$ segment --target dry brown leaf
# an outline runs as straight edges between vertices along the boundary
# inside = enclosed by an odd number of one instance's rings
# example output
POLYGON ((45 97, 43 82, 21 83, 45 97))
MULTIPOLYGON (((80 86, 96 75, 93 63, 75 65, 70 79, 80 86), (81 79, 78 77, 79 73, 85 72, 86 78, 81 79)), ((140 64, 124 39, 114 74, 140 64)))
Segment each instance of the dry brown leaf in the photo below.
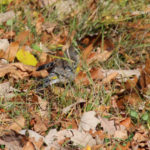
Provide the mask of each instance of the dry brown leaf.
POLYGON ((46 133, 44 132, 48 129, 47 128, 43 121, 42 122, 42 118, 37 115, 33 115, 34 119, 35 119, 35 123, 33 127, 34 131, 36 131, 38 133, 46 133))
POLYGON ((130 128, 131 124, 131 118, 130 117, 126 118, 126 119, 121 121, 120 124, 121 125, 125 126, 126 128, 130 128))
POLYGON ((42 32, 42 25, 44 21, 44 18, 40 16, 37 20, 36 23, 36 31, 39 36, 42 32))
POLYGON ((128 137, 127 131, 125 127, 126 126, 120 125, 115 132, 113 136, 114 136, 114 138, 125 139, 129 138, 128 137))
POLYGON ((138 80, 137 76, 134 76, 133 79, 127 80, 125 84, 125 88, 128 90, 132 90, 136 87, 138 80))
POLYGON ((62 113, 65 114, 69 112, 72 108, 73 107, 74 107, 79 104, 81 103, 85 103, 86 101, 82 99, 79 100, 79 101, 72 104, 64 108, 63 107, 62 113))
POLYGON ((87 47, 85 48, 82 54, 82 59, 85 61, 90 54, 94 47, 93 48, 93 43, 92 43, 87 47))
POLYGON ((15 96, 15 92, 14 94, 15 91, 20 91, 16 89, 11 86, 9 82, 4 82, 6 83, 1 83, 0 86, 0 97, 5 99, 9 99, 15 96))
POLYGON ((15 79, 25 79, 25 78, 30 76, 29 73, 25 72, 23 72, 20 70, 14 69, 16 70, 12 70, 9 75, 9 76, 14 78, 15 79))
POLYGON ((36 67, 22 64, 23 63, 11 63, 10 66, 14 66, 21 70, 22 71, 31 73, 29 72, 32 72, 36 70, 36 67))
POLYGON ((10 74, 12 71, 16 71, 16 67, 12 66, 8 65, 10 64, 6 64, 4 65, 0 65, 0 77, 4 77, 6 74, 10 74))
POLYGON ((12 39, 15 37, 16 33, 12 30, 7 32, 6 32, 3 37, 4 38, 13 40, 12 39))
POLYGON ((13 62, 16 56, 16 54, 19 48, 19 43, 17 42, 12 42, 9 46, 9 47, 5 53, 5 54, 4 58, 9 61, 12 62, 13 62))
POLYGON ((0 145, 6 145, 4 146, 10 150, 22 150, 23 146, 25 145, 28 140, 29 139, 25 136, 18 133, 14 131, 10 131, 4 134, 4 135, 0 137, 0 145))
POLYGON ((113 42, 108 39, 104 39, 104 40, 103 44, 100 39, 100 46, 101 47, 97 48, 97 51, 90 54, 88 58, 87 59, 87 63, 89 64, 93 62, 94 61, 104 62, 105 61, 110 57, 113 51, 114 47, 113 42))
POLYGON ((8 49, 9 45, 9 43, 8 39, 0 39, 0 49, 3 53, 2 53, 0 58, 4 58, 2 57, 3 55, 2 54, 8 49))
POLYGON ((133 22, 128 22, 127 25, 128 28, 133 28, 137 29, 142 30, 150 28, 150 24, 143 24, 143 21, 145 20, 141 19, 139 20, 135 22, 137 23, 133 22))
POLYGON ((114 135, 115 131, 116 133, 116 129, 115 125, 114 120, 108 120, 107 118, 103 118, 99 116, 99 118, 98 116, 102 129, 103 127, 104 132, 105 132, 109 135, 114 135))
POLYGON ((69 35, 67 30, 64 29, 62 32, 57 35, 52 35, 52 38, 50 42, 51 45, 56 45, 56 46, 60 44, 65 45, 68 38, 68 34, 69 35))
POLYGON ((18 78, 23 79, 26 77, 30 76, 31 73, 36 70, 36 67, 25 65, 21 63, 13 63, 9 64, 1 64, 0 67, 0 77, 5 77, 3 76, 8 75, 14 77, 16 79, 20 79, 18 78))
POLYGON ((8 130, 13 130, 17 132, 19 132, 21 129, 25 127, 25 118, 23 116, 19 116, 18 118, 14 120, 14 121, 8 128, 8 130))
POLYGON ((91 133, 93 137, 97 137, 99 139, 96 139, 100 141, 99 142, 103 143, 104 138, 108 137, 107 136, 102 130, 99 130, 93 133, 91 133))
POLYGON ((138 70, 109 70, 111 69, 107 70, 102 69, 104 77, 106 78, 110 75, 113 74, 118 73, 118 76, 116 77, 118 81, 122 82, 123 80, 124 82, 128 80, 126 79, 128 79, 134 76, 137 76, 138 79, 140 75, 140 71, 138 70))
POLYGON ((122 98, 124 98, 124 102, 127 103, 127 102, 132 105, 134 106, 138 106, 142 101, 142 100, 139 95, 135 92, 133 92, 128 95, 126 95, 122 98))
POLYGON ((118 73, 117 72, 113 72, 115 73, 110 74, 102 80, 102 83, 106 84, 111 83, 111 81, 115 79, 117 77, 118 73))
POLYGON ((36 149, 32 142, 28 141, 24 146, 22 149, 23 150, 36 150, 36 149))
POLYGON ((40 77, 44 78, 48 76, 50 74, 46 71, 48 70, 43 70, 39 71, 34 71, 30 74, 35 77, 40 77))
POLYGON ((41 37, 41 41, 42 43, 46 43, 50 42, 51 38, 52 40, 52 35, 51 35, 46 32, 42 33, 41 37))
POLYGON ((149 138, 148 134, 149 136, 149 131, 148 130, 144 130, 146 129, 142 126, 138 127, 136 132, 133 138, 132 143, 132 148, 134 149, 138 147, 139 149, 141 146, 142 150, 146 150, 144 149, 147 148, 149 149, 150 148, 149 141, 150 143, 149 138))
POLYGON ((61 141, 67 138, 70 138, 70 141, 72 141, 73 145, 80 145, 84 147, 87 145, 93 146, 96 145, 96 142, 90 134, 85 132, 81 132, 78 130, 74 129, 70 129, 62 130, 58 132, 57 133, 56 129, 51 129, 48 134, 45 138, 44 142, 48 145, 49 149, 53 147, 56 147, 54 148, 59 149, 60 145, 58 145, 59 141, 61 141))
POLYGON ((118 145, 116 149, 117 150, 130 150, 131 144, 129 141, 125 146, 121 145, 118 145))
POLYGON ((14 11, 7 11, 9 12, 1 13, 0 14, 0 24, 2 24, 2 23, 7 21, 7 20, 15 18, 15 14, 14 11))
POLYGON ((39 61, 38 65, 42 65, 42 64, 46 63, 48 56, 48 54, 44 52, 43 52, 39 54, 39 61))
POLYGON ((85 132, 92 130, 94 133, 96 130, 96 126, 100 123, 101 123, 99 119, 99 118, 96 117, 96 112, 94 111, 90 111, 83 113, 83 114, 80 121, 79 127, 79 131, 87 131, 85 132))
POLYGON ((19 33, 20 34, 16 36, 16 41, 21 44, 25 45, 29 45, 32 44, 33 40, 34 39, 32 34, 27 30, 25 31, 23 31, 19 33))
POLYGON ((40 138, 37 142, 35 138, 30 138, 29 140, 33 143, 35 147, 41 149, 41 148, 43 144, 43 138, 40 138))
MULTIPOLYGON (((96 60, 101 62, 105 61, 111 56, 112 52, 113 48, 114 50, 114 46, 112 42, 113 41, 107 40, 109 39, 104 39, 104 42, 102 43, 98 36, 96 38, 92 40, 93 41, 89 44, 90 45, 86 47, 83 52, 82 57, 85 62, 86 59, 87 64, 89 64, 96 60), (100 47, 96 49, 98 50, 96 52, 92 52, 91 54, 91 52, 93 49, 95 45, 100 45, 100 47), (99 43, 100 40, 100 44, 99 43)), ((82 41, 84 42, 88 42, 87 39, 86 41, 82 41)))
POLYGON ((62 125, 62 129, 67 129, 67 128, 71 127, 71 129, 78 129, 77 121, 74 119, 66 119, 63 121, 61 121, 62 125))
POLYGON ((91 53, 87 60, 88 65, 89 64, 95 61, 103 62, 107 60, 111 55, 112 53, 112 51, 102 51, 101 53, 97 53, 95 52, 91 53))
POLYGON ((1 29, 0 27, 0 36, 4 33, 4 29, 1 29))
POLYGON ((42 26, 43 30, 43 31, 47 31, 48 33, 52 33, 55 28, 57 25, 56 23, 47 22, 42 26))
POLYGON ((40 110, 40 114, 42 118, 47 117, 48 117, 49 113, 48 112, 48 103, 49 105, 48 101, 47 101, 43 99, 39 96, 37 96, 38 101, 40 109, 39 112, 40 110))
POLYGON ((150 84, 150 59, 147 59, 146 64, 144 68, 141 72, 140 80, 140 84, 142 89, 142 91, 145 91, 143 92, 147 91, 148 87, 150 84))
MULTIPOLYGON (((90 83, 89 79, 86 74, 87 73, 81 72, 77 75, 77 76, 75 80, 75 83, 80 84, 80 83, 84 85, 88 85, 90 83)), ((102 68, 92 68, 90 71, 91 76, 92 80, 102 80, 104 76, 103 77, 103 73, 101 69, 102 68)))
POLYGON ((0 58, 4 58, 5 52, 6 51, 0 50, 0 58))
POLYGON ((119 109, 125 109, 125 105, 128 104, 135 106, 137 106, 141 104, 142 100, 139 95, 135 92, 134 91, 130 93, 131 94, 126 95, 117 101, 117 105, 119 109))

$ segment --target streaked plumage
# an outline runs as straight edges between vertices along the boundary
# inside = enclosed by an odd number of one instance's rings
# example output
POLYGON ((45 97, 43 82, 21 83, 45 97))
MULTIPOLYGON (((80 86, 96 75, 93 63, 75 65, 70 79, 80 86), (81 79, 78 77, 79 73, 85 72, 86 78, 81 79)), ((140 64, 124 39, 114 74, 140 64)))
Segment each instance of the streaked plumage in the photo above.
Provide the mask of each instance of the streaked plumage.
POLYGON ((37 71, 45 69, 49 72, 49 76, 41 80, 42 81, 40 85, 36 88, 39 89, 40 89, 44 87, 58 83, 64 83, 73 81, 75 79, 76 73, 75 73, 79 60, 79 55, 76 49, 71 46, 70 48, 66 50, 63 58, 57 59, 54 61, 47 64, 45 64, 41 66, 37 69, 37 71), (63 59, 64 58, 66 59, 63 59))

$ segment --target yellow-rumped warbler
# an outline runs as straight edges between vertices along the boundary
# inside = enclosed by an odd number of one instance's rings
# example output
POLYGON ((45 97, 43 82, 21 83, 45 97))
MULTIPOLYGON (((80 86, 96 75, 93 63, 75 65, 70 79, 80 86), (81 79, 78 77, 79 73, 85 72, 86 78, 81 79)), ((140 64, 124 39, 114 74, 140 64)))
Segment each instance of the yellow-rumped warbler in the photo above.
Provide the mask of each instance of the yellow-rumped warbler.
POLYGON ((49 76, 41 80, 42 82, 37 88, 37 90, 48 86, 51 85, 58 83, 66 83, 70 82, 74 80, 76 75, 76 71, 79 61, 79 55, 77 49, 76 49, 72 46, 64 52, 64 57, 57 59, 52 62, 43 65, 38 67, 37 71, 45 69, 49 72, 49 76))

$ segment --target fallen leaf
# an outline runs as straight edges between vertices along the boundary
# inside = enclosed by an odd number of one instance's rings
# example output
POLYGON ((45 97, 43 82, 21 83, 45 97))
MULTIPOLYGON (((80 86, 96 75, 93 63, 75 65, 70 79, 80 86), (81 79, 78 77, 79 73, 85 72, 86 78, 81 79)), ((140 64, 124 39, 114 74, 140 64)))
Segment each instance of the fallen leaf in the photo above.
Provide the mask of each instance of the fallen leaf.
POLYGON ((119 73, 115 72, 111 74, 110 74, 102 80, 102 83, 106 84, 111 83, 111 81, 115 79, 118 75, 118 74, 119 73))
POLYGON ((84 131, 88 131, 92 130, 94 133, 96 131, 96 127, 100 122, 101 121, 97 118, 96 117, 96 112, 94 111, 88 111, 90 112, 86 112, 82 115, 79 126, 79 131, 82 131, 80 132, 84 131))
POLYGON ((49 74, 47 70, 43 70, 39 71, 35 71, 30 74, 35 77, 40 77, 44 78, 48 76, 49 74))
POLYGON ((36 67, 22 64, 23 63, 11 63, 10 66, 12 66, 16 67, 22 71, 31 73, 32 72, 36 70, 36 67))
POLYGON ((35 122, 34 127, 33 125, 33 129, 38 133, 42 133, 40 134, 44 133, 46 133, 44 132, 48 129, 47 128, 44 122, 43 122, 41 117, 37 115, 33 115, 35 122))
POLYGON ((0 0, 0 5, 9 5, 7 4, 11 3, 12 0, 2 0, 1 2, 0 0))
POLYGON ((144 149, 146 148, 144 147, 148 147, 149 150, 149 136, 148 135, 149 131, 148 130, 144 130, 146 129, 142 126, 141 126, 139 127, 138 127, 136 132, 133 138, 132 143, 132 148, 141 147, 144 149))
POLYGON ((39 36, 42 32, 42 25, 44 21, 44 18, 40 16, 37 20, 36 23, 36 31, 39 36))
POLYGON ((22 150, 23 146, 25 145, 28 140, 28 138, 24 135, 22 135, 18 133, 15 131, 10 131, 4 134, 4 135, 0 137, 0 145, 5 145, 5 148, 8 148, 10 150, 22 150))
MULTIPOLYGON (((8 49, 9 46, 9 43, 7 39, 0 39, 0 50, 2 50, 4 53, 8 49)), ((3 57, 1 57, 2 59, 3 57)), ((1 55, 0 55, 1 56, 1 55)), ((3 56, 3 55, 2 55, 3 56)))
POLYGON ((143 24, 143 21, 145 20, 141 19, 137 21, 135 22, 137 23, 133 22, 128 22, 127 25, 128 28, 133 28, 143 30, 149 28, 150 28, 150 24, 149 23, 147 24, 143 24))
POLYGON ((23 150, 36 150, 36 149, 32 142, 28 141, 24 146, 22 149, 23 150))
POLYGON ((94 47, 93 48, 93 43, 92 43, 87 47, 85 48, 82 54, 82 58, 85 62, 87 58, 93 49, 94 47))
POLYGON ((22 49, 21 49, 17 52, 16 56, 19 61, 26 65, 36 66, 38 62, 36 58, 29 52, 22 49))
POLYGON ((129 150, 131 146, 131 143, 129 141, 125 146, 123 145, 118 145, 116 150, 129 150))
POLYGON ((113 70, 109 69, 111 70, 106 70, 102 69, 102 70, 104 77, 108 77, 109 75, 117 73, 119 75, 115 78, 118 80, 122 82, 122 81, 126 82, 129 78, 136 76, 138 79, 140 76, 140 72, 137 68, 137 70, 113 70))
POLYGON ((29 45, 33 42, 33 38, 34 39, 32 34, 27 30, 28 31, 23 31, 19 33, 16 37, 16 41, 21 45, 21 44, 24 45, 29 45))
POLYGON ((23 78, 28 77, 30 76, 32 72, 36 70, 36 67, 30 66, 25 65, 21 63, 12 63, 10 64, 0 64, 0 77, 5 77, 3 76, 8 75, 14 77, 16 79, 20 79, 18 78, 23 79, 25 79, 23 78))
POLYGON ((60 145, 58 145, 59 141, 61 141, 67 138, 70 138, 70 141, 72 141, 73 145, 78 146, 76 145, 80 145, 84 147, 87 145, 92 146, 93 146, 97 143, 95 141, 89 133, 81 132, 75 129, 68 129, 57 132, 56 129, 51 129, 45 138, 44 141, 48 146, 49 149, 53 147, 58 149, 59 147, 60 149, 60 145))
POLYGON ((131 124, 131 118, 130 117, 126 118, 126 119, 121 121, 120 124, 121 125, 125 126, 126 128, 130 128, 131 124))
POLYGON ((82 99, 79 100, 79 101, 64 108, 63 107, 62 113, 65 114, 69 112, 72 108, 73 107, 81 103, 85 103, 86 101, 82 99))
POLYGON ((2 99, 4 96, 4 99, 9 99, 15 96, 15 93, 12 92, 18 91, 20 91, 16 89, 11 86, 9 82, 5 82, 5 83, 0 84, 0 95, 2 99))
POLYGON ((98 116, 102 129, 103 127, 104 132, 105 132, 109 135, 114 135, 114 134, 116 131, 114 120, 109 120, 105 118, 103 118, 99 116, 99 118, 98 116))
POLYGON ((95 52, 91 53, 87 59, 87 64, 89 64, 95 61, 102 62, 106 61, 111 55, 112 53, 112 51, 108 52, 110 51, 102 51, 101 53, 97 53, 95 52))
POLYGON ((7 21, 7 20, 15 18, 15 14, 14 11, 7 11, 9 12, 1 13, 0 14, 0 24, 2 24, 2 23, 7 21))
POLYGON ((13 62, 16 56, 17 52, 19 48, 19 43, 17 42, 12 42, 9 46, 6 52, 5 51, 5 55, 4 58, 10 62, 13 62))
POLYGON ((113 43, 111 43, 113 42, 107 39, 104 39, 104 43, 103 43, 100 41, 101 42, 100 47, 98 47, 96 52, 89 53, 91 54, 88 56, 86 63, 87 61, 87 64, 89 64, 95 61, 102 62, 106 61, 112 54, 114 47, 113 43))
MULTIPOLYGON (((68 119, 64 119, 64 121, 61 121, 62 124, 62 129, 78 129, 78 125, 77 125, 77 122, 76 119, 69 119, 69 116, 68 116, 68 119)), ((70 115, 70 114, 69 114, 70 115)))
POLYGON ((125 84, 125 88, 128 90, 132 90, 135 89, 137 84, 138 80, 137 76, 134 76, 133 79, 127 80, 125 84))
POLYGON ((128 137, 127 131, 125 127, 125 126, 120 125, 117 130, 116 130, 114 134, 114 138, 125 139, 129 138, 128 137))
POLYGON ((52 33, 55 28, 57 25, 56 23, 46 22, 46 23, 42 25, 42 27, 43 31, 47 31, 48 33, 52 33))
POLYGON ((4 38, 8 39, 13 40, 14 36, 15 38, 16 33, 12 30, 11 31, 5 32, 4 36, 3 34, 3 38, 4 38))
POLYGON ((138 94, 136 93, 138 92, 131 92, 130 94, 126 95, 123 97, 124 101, 124 104, 129 103, 131 105, 136 106, 141 105, 139 104, 143 101, 142 100, 138 94))
POLYGON ((39 111, 42 118, 48 117, 49 113, 48 112, 48 103, 49 105, 48 101, 47 101, 43 99, 39 96, 37 96, 38 100, 39 108, 40 106, 39 111))
MULTIPOLYGON (((75 83, 77 84, 81 84, 80 83, 84 85, 88 85, 90 82, 88 76, 87 77, 86 73, 82 72, 79 72, 79 73, 75 79, 75 83)), ((102 80, 104 76, 103 75, 102 69, 100 68, 92 68, 90 71, 90 73, 92 80, 102 80)))
POLYGON ((50 42, 53 47, 55 46, 55 48, 59 47, 59 45, 64 45, 66 42, 68 38, 68 34, 69 35, 67 30, 63 30, 62 32, 57 35, 53 35, 51 41, 50 42))
POLYGON ((12 123, 8 128, 8 130, 13 130, 17 132, 18 132, 23 128, 25 127, 25 118, 23 116, 19 116, 18 118, 13 121, 16 121, 12 123))
POLYGON ((43 144, 43 141, 44 137, 35 132, 31 130, 23 130, 19 132, 23 135, 26 135, 27 132, 28 136, 28 142, 24 145, 23 150, 31 150, 29 149, 34 150, 41 149, 43 144))
POLYGON ((39 56, 39 61, 38 65, 43 65, 41 64, 47 63, 48 55, 47 53, 42 52, 39 56))
POLYGON ((146 62, 145 67, 142 69, 140 79, 140 85, 142 89, 143 92, 146 92, 148 89, 149 84, 150 86, 150 59, 148 58, 146 62))
POLYGON ((21 130, 19 133, 23 135, 27 134, 25 133, 27 132, 30 139, 34 138, 35 142, 37 142, 41 140, 41 139, 44 140, 44 139, 45 138, 36 132, 32 130, 21 130))

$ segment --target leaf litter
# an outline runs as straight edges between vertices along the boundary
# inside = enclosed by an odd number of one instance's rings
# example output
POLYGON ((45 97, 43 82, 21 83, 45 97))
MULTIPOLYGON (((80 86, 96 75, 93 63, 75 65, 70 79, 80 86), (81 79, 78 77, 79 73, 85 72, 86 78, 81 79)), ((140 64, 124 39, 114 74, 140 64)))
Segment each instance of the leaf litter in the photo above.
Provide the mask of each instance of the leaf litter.
POLYGON ((101 2, 90 0, 79 3, 71 0, 67 3, 63 1, 54 1, 42 0, 33 2, 34 5, 27 1, 22 2, 18 0, 15 4, 12 0, 8 5, 7 11, 0 14, 0 22, 2 26, 0 26, 0 56, 1 60, 0 67, 0 76, 2 80, 0 86, 1 96, 0 115, 3 120, 0 129, 9 129, 9 132, 0 137, 0 145, 5 145, 6 148, 11 149, 71 149, 115 149, 149 149, 150 145, 148 130, 150 125, 149 120, 149 83, 149 51, 147 45, 136 47, 134 44, 141 40, 141 44, 147 44, 150 32, 146 29, 149 27, 148 19, 132 18, 133 16, 148 15, 150 6, 140 7, 138 11, 123 9, 128 4, 121 1, 113 1, 112 3, 101 1, 101 2), (76 77, 74 83, 63 85, 58 85, 46 89, 41 93, 35 92, 33 82, 48 76, 49 72, 46 70, 37 71, 37 67, 44 64, 52 62, 58 57, 63 55, 64 51, 73 44, 80 50, 80 55, 79 72, 76 77), (27 16, 31 9, 33 13, 31 16, 31 25, 27 16), (71 30, 69 25, 73 16, 75 16, 71 30), (26 107, 24 115, 24 107, 21 112, 17 112, 22 105, 26 107), (29 54, 25 56, 22 51, 20 56, 18 54, 22 49, 29 54), (106 10, 102 12, 99 19, 98 11, 102 9, 106 10), (16 104, 10 107, 7 102, 15 102, 16 104), (22 9, 21 5, 29 6, 29 9, 22 9), (43 13, 48 6, 48 11, 45 16, 43 13), (81 17, 88 12, 88 18, 81 17), (19 97, 15 96, 15 92, 21 93, 19 97), (94 36, 90 35, 90 32, 96 32, 94 36), (130 41, 123 41, 129 36, 130 41), (102 22, 93 23, 96 19, 102 22), (30 129, 26 131, 20 131, 25 128, 30 129), (15 9, 15 13, 8 10, 15 9), (93 27, 89 27, 92 21, 93 27), (138 49, 142 48, 142 54, 138 49), (121 27, 125 30, 120 32, 121 27), (81 30, 77 29, 79 24, 81 30), (146 65, 143 64, 147 58, 146 65), (48 20, 46 17, 53 17, 48 20), (122 21, 121 17, 126 17, 122 21), (15 19, 20 19, 18 23, 15 19), (17 84, 22 81, 21 85, 17 84), (19 23, 23 22, 23 26, 19 23), (110 10, 106 13, 108 8, 110 10), (75 22, 77 27, 75 29, 75 22), (20 101, 24 104, 19 103, 20 101))

